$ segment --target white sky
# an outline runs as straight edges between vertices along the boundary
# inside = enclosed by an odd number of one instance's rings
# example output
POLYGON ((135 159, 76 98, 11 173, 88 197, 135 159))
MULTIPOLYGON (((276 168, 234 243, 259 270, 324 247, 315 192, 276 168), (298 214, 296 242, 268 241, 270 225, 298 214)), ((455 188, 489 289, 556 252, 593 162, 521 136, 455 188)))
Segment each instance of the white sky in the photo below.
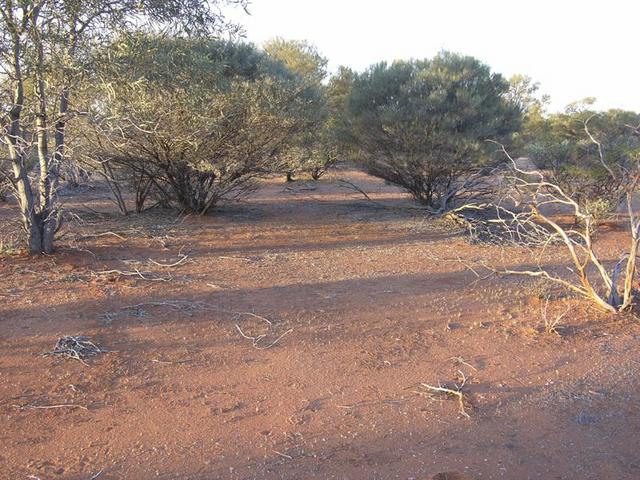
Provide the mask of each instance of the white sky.
POLYGON ((489 64, 493 70, 508 76, 522 72, 541 84, 541 90, 551 96, 551 110, 562 110, 567 103, 589 96, 597 97, 599 108, 621 108, 640 111, 640 0, 541 0, 535 1, 509 0, 395 0, 391 1, 365 0, 252 0, 249 17, 239 10, 232 14, 245 26, 248 40, 259 44, 275 36, 291 39, 306 39, 312 43, 329 59, 331 72, 340 64, 359 70, 381 60, 430 57, 444 49, 472 55, 489 64))

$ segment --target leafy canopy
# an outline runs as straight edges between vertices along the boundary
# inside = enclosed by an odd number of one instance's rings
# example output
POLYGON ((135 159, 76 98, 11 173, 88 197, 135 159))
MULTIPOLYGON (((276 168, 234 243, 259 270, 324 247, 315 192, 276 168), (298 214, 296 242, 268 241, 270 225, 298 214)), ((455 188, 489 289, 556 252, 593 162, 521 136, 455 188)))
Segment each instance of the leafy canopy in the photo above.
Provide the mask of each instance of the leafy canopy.
POLYGON ((89 141, 100 164, 107 160, 134 177, 144 176, 152 180, 156 191, 166 203, 177 203, 182 209, 204 214, 223 197, 234 196, 247 191, 251 178, 268 173, 291 135, 298 133, 302 125, 295 114, 306 103, 305 88, 294 76, 272 75, 273 67, 270 59, 250 45, 206 39, 152 37, 124 37, 113 50, 113 61, 103 75, 111 81, 104 83, 102 99, 95 103, 93 125, 98 132, 99 144, 89 141))
POLYGON ((507 141, 521 123, 521 109, 506 98, 509 86, 502 76, 491 72, 489 67, 472 57, 443 52, 429 60, 398 61, 392 64, 380 63, 355 77, 349 102, 353 138, 361 161, 372 175, 381 177, 406 189, 420 202, 431 207, 444 208, 463 191, 456 191, 460 177, 470 173, 488 162, 488 146, 485 140, 507 141))

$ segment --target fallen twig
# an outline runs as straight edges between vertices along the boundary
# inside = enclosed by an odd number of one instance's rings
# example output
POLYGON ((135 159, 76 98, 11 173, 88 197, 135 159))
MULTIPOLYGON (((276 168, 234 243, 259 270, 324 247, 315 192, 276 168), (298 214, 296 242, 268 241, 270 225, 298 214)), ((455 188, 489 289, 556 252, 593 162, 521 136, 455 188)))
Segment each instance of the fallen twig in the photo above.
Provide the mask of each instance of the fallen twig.
POLYGON ((14 405, 14 407, 23 410, 46 409, 70 408, 79 408, 84 410, 88 410, 88 408, 82 405, 72 404, 68 404, 46 405, 31 405, 14 405))
POLYGON ((456 357, 451 357, 451 360, 453 360, 457 363, 455 364, 465 365, 469 367, 475 371, 477 371, 477 368, 466 362, 464 358, 460 356, 456 357))
POLYGON ((157 262, 149 258, 149 262, 150 262, 155 265, 162 267, 169 268, 178 266, 185 262, 189 257, 188 255, 184 254, 180 255, 181 258, 177 261, 173 263, 169 264, 165 264, 157 262))
POLYGON ((549 298, 547 297, 542 313, 544 323, 545 333, 550 334, 554 334, 560 336, 559 329, 563 328, 559 324, 562 319, 566 315, 571 311, 571 307, 567 308, 562 314, 558 315, 551 321, 548 317, 548 312, 549 298))
POLYGON ((298 193, 305 191, 314 191, 318 188, 315 186, 306 184, 302 184, 301 186, 295 187, 287 186, 281 191, 286 192, 290 192, 295 194, 298 193))
POLYGON ((49 352, 45 352, 42 356, 62 356, 80 361, 84 365, 89 366, 85 361, 84 363, 84 358, 105 352, 88 339, 90 337, 82 336, 64 336, 59 338, 53 350, 49 352))
POLYGON ((275 453, 278 455, 288 459, 291 460, 293 457, 290 456, 281 452, 277 451, 274 450, 274 454, 275 453))
POLYGON ((218 258, 223 259, 237 260, 241 260, 249 262, 252 262, 253 260, 249 258, 245 257, 233 256, 218 256, 218 258))
POLYGON ((186 359, 188 360, 171 361, 167 361, 156 359, 152 359, 151 362, 163 364, 182 364, 190 362, 192 360, 186 359))
POLYGON ((360 187, 353 183, 344 179, 338 179, 339 186, 345 188, 349 188, 354 190, 359 193, 368 201, 380 208, 384 209, 400 211, 407 210, 416 210, 421 211, 427 213, 433 213, 428 208, 408 205, 402 207, 398 207, 387 205, 383 203, 373 199, 360 187))
MULTIPOLYGON (((103 472, 105 470, 100 470, 100 471, 90 477, 88 480, 94 480, 98 478, 103 472)), ((32 480, 42 480, 41 477, 39 477, 35 475, 29 475, 27 478, 27 479, 32 480)))
POLYGON ((201 301, 177 300, 173 300, 171 301, 163 301, 161 302, 157 301, 140 303, 138 304, 122 307, 121 310, 127 312, 137 312, 142 311, 140 307, 168 307, 185 313, 190 316, 193 311, 198 310, 212 309, 219 310, 201 301))
MULTIPOLYGON (((425 383, 421 383, 421 386, 431 391, 437 392, 444 393, 449 396, 452 396, 457 398, 459 405, 459 413, 466 418, 470 418, 469 414, 466 412, 465 405, 465 399, 463 394, 462 389, 466 383, 466 377, 462 371, 458 370, 458 373, 462 376, 463 382, 459 385, 455 384, 455 388, 451 389, 443 386, 440 383, 437 387, 425 383)), ((421 392, 415 392, 418 393, 423 393, 421 392)))
POLYGON ((137 268, 132 271, 123 271, 114 269, 112 270, 96 271, 92 271, 93 274, 98 275, 111 275, 115 274, 123 276, 136 276, 144 280, 149 281, 161 281, 165 282, 171 280, 171 278, 165 278, 161 277, 155 278, 151 278, 144 275, 150 275, 150 272, 140 272, 137 268))
POLYGON ((116 233, 111 231, 106 231, 108 232, 104 232, 95 234, 90 234, 84 235, 79 238, 79 240, 82 240, 90 238, 95 238, 109 235, 117 237, 117 238, 122 240, 126 240, 126 238, 116 233))
POLYGON ((250 336, 245 334, 237 324, 235 326, 238 331, 241 335, 243 337, 252 341, 252 346, 259 350, 264 350, 272 347, 284 337, 293 331, 293 329, 289 329, 277 338, 271 343, 265 346, 259 346, 260 341, 264 339, 267 335, 263 334, 256 336, 250 336))

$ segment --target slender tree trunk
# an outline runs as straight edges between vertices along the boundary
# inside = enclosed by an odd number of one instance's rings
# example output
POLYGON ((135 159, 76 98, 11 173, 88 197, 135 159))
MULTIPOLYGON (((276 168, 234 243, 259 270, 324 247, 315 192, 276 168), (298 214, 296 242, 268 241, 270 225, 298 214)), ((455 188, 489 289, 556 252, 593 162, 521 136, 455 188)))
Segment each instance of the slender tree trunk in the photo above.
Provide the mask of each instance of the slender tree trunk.
POLYGON ((59 98, 58 117, 55 127, 55 150, 52 158, 49 149, 49 124, 46 97, 47 93, 44 76, 45 63, 44 50, 37 23, 37 16, 32 19, 32 34, 37 56, 36 70, 36 96, 38 100, 38 110, 36 118, 36 124, 37 146, 40 170, 39 186, 40 212, 38 220, 38 228, 40 232, 41 244, 40 252, 53 253, 55 235, 59 228, 60 213, 57 203, 57 193, 60 165, 64 155, 65 126, 69 92, 67 87, 63 88, 59 98))
POLYGON ((13 63, 12 67, 15 84, 12 101, 12 105, 9 115, 9 127, 5 137, 13 172, 17 198, 23 225, 30 251, 35 252, 42 252, 42 241, 41 216, 37 208, 35 196, 33 192, 25 163, 24 142, 22 127, 22 112, 25 100, 25 88, 22 73, 22 41, 14 29, 13 52, 13 63))

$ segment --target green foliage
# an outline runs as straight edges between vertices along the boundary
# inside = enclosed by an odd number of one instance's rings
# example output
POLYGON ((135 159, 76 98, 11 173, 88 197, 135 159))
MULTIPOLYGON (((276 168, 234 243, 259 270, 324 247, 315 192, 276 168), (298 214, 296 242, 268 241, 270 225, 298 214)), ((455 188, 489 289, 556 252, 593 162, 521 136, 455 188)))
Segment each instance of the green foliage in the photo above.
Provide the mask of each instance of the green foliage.
POLYGON ((507 93, 506 98, 523 112, 523 119, 521 129, 514 133, 511 148, 512 153, 517 156, 523 155, 525 146, 532 143, 539 135, 543 134, 546 113, 546 109, 550 101, 549 95, 541 94, 539 83, 533 81, 530 77, 518 74, 512 76, 509 80, 509 90, 507 93))
POLYGON ((440 210, 446 209, 458 197, 465 194, 463 176, 476 172, 490 161, 488 139, 506 142, 519 126, 521 118, 520 109, 505 98, 509 85, 499 74, 492 73, 488 66, 471 57, 444 52, 429 60, 401 61, 392 64, 380 63, 355 77, 349 103, 351 130, 360 161, 370 173, 403 187, 424 205, 440 210))
POLYGON ((276 38, 264 44, 264 50, 271 60, 278 63, 304 87, 305 103, 299 104, 299 109, 292 113, 304 127, 298 134, 290 137, 287 147, 282 149, 278 155, 281 171, 286 173, 288 181, 300 173, 310 173, 313 179, 317 179, 324 174, 329 167, 335 163, 337 155, 329 124, 330 113, 327 102, 327 89, 322 83, 327 74, 327 59, 320 55, 316 48, 305 41, 287 40, 276 38))
POLYGON ((317 51, 316 47, 303 40, 287 40, 280 38, 276 38, 269 41, 264 44, 264 50, 268 56, 284 65, 288 71, 296 75, 306 84, 312 86, 319 86, 327 74, 326 69, 328 61, 317 51))
POLYGON ((540 115, 544 114, 546 107, 550 100, 548 95, 539 93, 540 85, 538 82, 534 82, 530 77, 519 74, 515 74, 509 80, 509 89, 506 95, 507 99, 518 107, 523 112, 524 117, 540 115))
MULTIPOLYGON (((184 210, 204 214, 222 198, 235 197, 250 190, 252 179, 273 170, 279 152, 286 147, 289 137, 298 133, 303 125, 298 122, 297 113, 306 102, 306 87, 290 76, 272 76, 270 60, 254 48, 246 44, 200 39, 141 37, 122 39, 113 51, 113 63, 101 76, 112 80, 103 85, 104 97, 94 105, 93 129, 99 134, 86 138, 92 148, 87 155, 103 165, 106 161, 145 192, 154 192, 165 203, 176 203, 184 210)), ((107 172, 111 181, 116 181, 111 172, 107 172)))
POLYGON ((33 0, 5 1, 0 9, 0 68, 3 73, 0 83, 0 95, 3 144, 11 163, 11 182, 17 201, 25 238, 31 252, 52 253, 55 235, 63 226, 62 210, 57 194, 61 177, 76 168, 67 168, 73 160, 74 146, 67 135, 67 128, 84 109, 80 89, 86 84, 84 76, 96 66, 97 53, 118 36, 135 31, 162 32, 169 35, 206 36, 222 33, 237 33, 238 29, 223 17, 221 8, 224 4, 246 6, 246 0, 33 0), (38 169, 32 169, 31 160, 35 155, 38 169))
POLYGON ((109 48, 102 52, 101 65, 101 74, 125 75, 128 80, 135 80, 143 79, 158 88, 170 89, 188 84, 196 88, 208 88, 212 83, 217 87, 222 87, 237 78, 254 80, 275 67, 267 65, 265 56, 252 45, 247 43, 213 40, 207 37, 168 37, 138 33, 119 37, 109 48))
POLYGON ((640 124, 640 115, 634 112, 615 110, 596 112, 589 109, 592 101, 588 100, 571 104, 564 113, 554 114, 544 118, 535 125, 525 124, 524 136, 528 141, 524 147, 524 153, 531 158, 538 167, 546 169, 552 173, 554 180, 581 204, 586 207, 598 200, 598 213, 601 217, 606 205, 609 212, 616 210, 628 184, 632 181, 629 172, 640 157, 640 138, 632 127, 640 124), (602 158, 597 144, 593 140, 601 144, 602 158))
POLYGON ((331 77, 326 88, 328 116, 326 127, 327 135, 329 139, 328 143, 334 146, 337 155, 342 155, 348 158, 354 158, 353 147, 355 143, 352 134, 351 121, 349 111, 349 102, 351 95, 353 83, 355 76, 354 72, 347 67, 341 66, 336 74, 331 77))

